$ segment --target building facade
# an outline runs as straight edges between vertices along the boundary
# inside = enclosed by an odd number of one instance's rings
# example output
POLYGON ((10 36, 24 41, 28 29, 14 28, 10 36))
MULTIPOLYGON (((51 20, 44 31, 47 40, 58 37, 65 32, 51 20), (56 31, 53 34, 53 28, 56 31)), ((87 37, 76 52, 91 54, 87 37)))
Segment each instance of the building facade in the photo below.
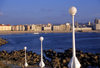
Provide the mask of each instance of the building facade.
POLYGON ((100 19, 95 19, 94 22, 96 24, 100 24, 100 19))
POLYGON ((35 31, 36 26, 37 25, 33 24, 31 25, 30 26, 31 30, 34 31, 35 31))
POLYGON ((13 25, 11 29, 13 31, 25 31, 25 26, 23 25, 13 25))
POLYGON ((13 25, 11 29, 13 31, 18 31, 18 25, 13 25))
POLYGON ((95 23, 93 27, 94 30, 100 30, 100 19, 95 19, 94 23, 95 21, 95 23))
POLYGON ((53 31, 70 31, 70 24, 68 23, 64 24, 58 25, 53 25, 53 31))
POLYGON ((44 29, 42 30, 47 31, 52 31, 52 27, 49 27, 47 26, 42 28, 44 29))
POLYGON ((34 32, 35 31, 39 32, 42 31, 42 26, 40 25, 36 25, 35 28, 34 32))
POLYGON ((39 25, 34 24, 30 25, 30 30, 33 31, 39 32, 42 31, 42 25, 39 25))
POLYGON ((66 23, 66 31, 70 31, 71 30, 71 26, 70 23, 66 23))
POLYGON ((25 25, 25 31, 30 31, 31 30, 31 26, 29 25, 25 25))
POLYGON ((11 31, 11 25, 2 25, 1 23, 0 27, 0 31, 11 31))
POLYGON ((52 24, 48 23, 47 25, 43 25, 43 31, 52 31, 52 24))
POLYGON ((94 27, 95 30, 100 30, 100 24, 95 24, 94 27))
POLYGON ((75 28, 76 31, 91 31, 93 29, 90 27, 83 27, 79 28, 75 28))

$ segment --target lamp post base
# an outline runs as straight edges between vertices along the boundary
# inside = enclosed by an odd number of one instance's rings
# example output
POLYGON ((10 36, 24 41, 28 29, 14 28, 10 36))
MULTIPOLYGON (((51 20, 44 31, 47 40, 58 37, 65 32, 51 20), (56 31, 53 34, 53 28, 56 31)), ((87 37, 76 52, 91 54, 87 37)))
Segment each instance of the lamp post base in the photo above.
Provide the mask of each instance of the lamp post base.
POLYGON ((80 68, 81 66, 81 65, 76 56, 74 57, 72 57, 72 58, 68 65, 69 68, 80 68))
POLYGON ((43 68, 44 66, 45 68, 45 65, 43 61, 41 61, 39 65, 39 66, 43 68))
POLYGON ((28 63, 25 63, 25 67, 28 67, 28 63))

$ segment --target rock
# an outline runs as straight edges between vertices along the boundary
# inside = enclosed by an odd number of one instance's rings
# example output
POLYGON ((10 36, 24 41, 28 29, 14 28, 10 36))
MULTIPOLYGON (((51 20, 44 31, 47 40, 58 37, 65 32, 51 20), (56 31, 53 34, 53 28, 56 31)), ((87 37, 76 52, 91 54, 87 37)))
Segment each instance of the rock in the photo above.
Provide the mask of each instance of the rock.
MULTIPOLYGON (((44 62, 46 65, 47 66, 55 68, 68 68, 68 64, 70 61, 72 57, 72 49, 65 50, 64 52, 57 52, 50 49, 51 50, 44 50, 45 57, 42 58, 44 58, 44 62)), ((19 65, 20 66, 24 66, 25 60, 25 53, 24 55, 25 51, 23 50, 15 51, 11 51, 9 54, 7 51, 4 50, 0 52, 0 60, 3 60, 11 62, 11 64, 19 65)), ((81 64, 82 68, 87 68, 89 66, 100 66, 100 54, 99 53, 95 54, 89 53, 83 53, 82 51, 78 51, 77 50, 76 55, 81 64)), ((31 66, 38 66, 40 62, 40 55, 37 54, 32 52, 33 51, 27 51, 26 55, 27 53, 27 61, 30 67, 31 66)))
MULTIPOLYGON (((67 67, 69 62, 72 57, 72 49, 67 49, 69 50, 65 50, 63 54, 63 52, 54 53, 58 56, 56 56, 53 54, 53 50, 49 50, 45 51, 46 56, 50 58, 52 60, 51 63, 52 61, 54 66, 52 67, 56 66, 55 67, 61 66, 60 67, 64 68, 62 67, 67 67), (57 61, 58 59, 56 58, 59 58, 59 61, 57 61)), ((76 51, 76 55, 81 64, 83 68, 85 68, 89 66, 99 66, 99 61, 100 63, 99 59, 98 59, 100 54, 84 53, 82 52, 84 51, 78 51, 80 50, 76 51)))
POLYGON ((0 60, 0 68, 10 68, 10 67, 6 65, 2 62, 0 60))
POLYGON ((53 68, 60 68, 61 67, 60 64, 60 59, 56 57, 55 59, 52 59, 51 63, 52 61, 52 64, 53 68))
POLYGON ((66 59, 63 59, 63 64, 67 63, 66 59))
POLYGON ((1 46, 8 43, 9 42, 4 39, 0 38, 0 46, 1 46))

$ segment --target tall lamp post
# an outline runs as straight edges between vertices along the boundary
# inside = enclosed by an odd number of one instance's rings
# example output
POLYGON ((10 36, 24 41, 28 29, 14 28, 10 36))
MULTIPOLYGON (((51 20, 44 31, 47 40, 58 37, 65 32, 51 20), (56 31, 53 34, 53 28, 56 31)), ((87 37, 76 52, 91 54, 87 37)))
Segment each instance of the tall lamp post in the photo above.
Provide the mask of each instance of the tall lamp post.
POLYGON ((68 65, 69 68, 80 68, 81 66, 81 65, 76 56, 75 41, 75 34, 74 21, 74 17, 77 12, 77 11, 76 7, 71 7, 69 10, 70 15, 71 13, 72 19, 72 23, 73 29, 72 34, 73 42, 72 40, 73 44, 73 56, 71 60, 68 65))
POLYGON ((25 67, 29 66, 28 65, 26 57, 26 53, 27 47, 26 46, 24 47, 25 53, 25 67))
POLYGON ((44 66, 45 68, 45 65, 43 61, 43 50, 42 43, 44 39, 43 37, 40 37, 41 45, 41 60, 39 66, 43 68, 44 66))

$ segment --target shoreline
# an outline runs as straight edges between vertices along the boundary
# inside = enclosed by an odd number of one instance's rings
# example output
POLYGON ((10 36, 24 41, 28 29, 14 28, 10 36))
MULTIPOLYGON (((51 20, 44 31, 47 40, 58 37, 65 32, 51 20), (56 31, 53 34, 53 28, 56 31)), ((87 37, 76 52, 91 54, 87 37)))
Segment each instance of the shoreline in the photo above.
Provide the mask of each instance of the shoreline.
MULTIPOLYGON (((71 33, 73 31, 37 31, 39 32, 33 31, 0 31, 0 35, 4 35, 13 34, 19 34, 32 33, 71 33)), ((96 33, 100 33, 100 31, 98 30, 93 30, 91 31, 75 31, 77 32, 81 32, 79 33, 86 32, 90 32, 88 33, 92 32, 96 33)))

